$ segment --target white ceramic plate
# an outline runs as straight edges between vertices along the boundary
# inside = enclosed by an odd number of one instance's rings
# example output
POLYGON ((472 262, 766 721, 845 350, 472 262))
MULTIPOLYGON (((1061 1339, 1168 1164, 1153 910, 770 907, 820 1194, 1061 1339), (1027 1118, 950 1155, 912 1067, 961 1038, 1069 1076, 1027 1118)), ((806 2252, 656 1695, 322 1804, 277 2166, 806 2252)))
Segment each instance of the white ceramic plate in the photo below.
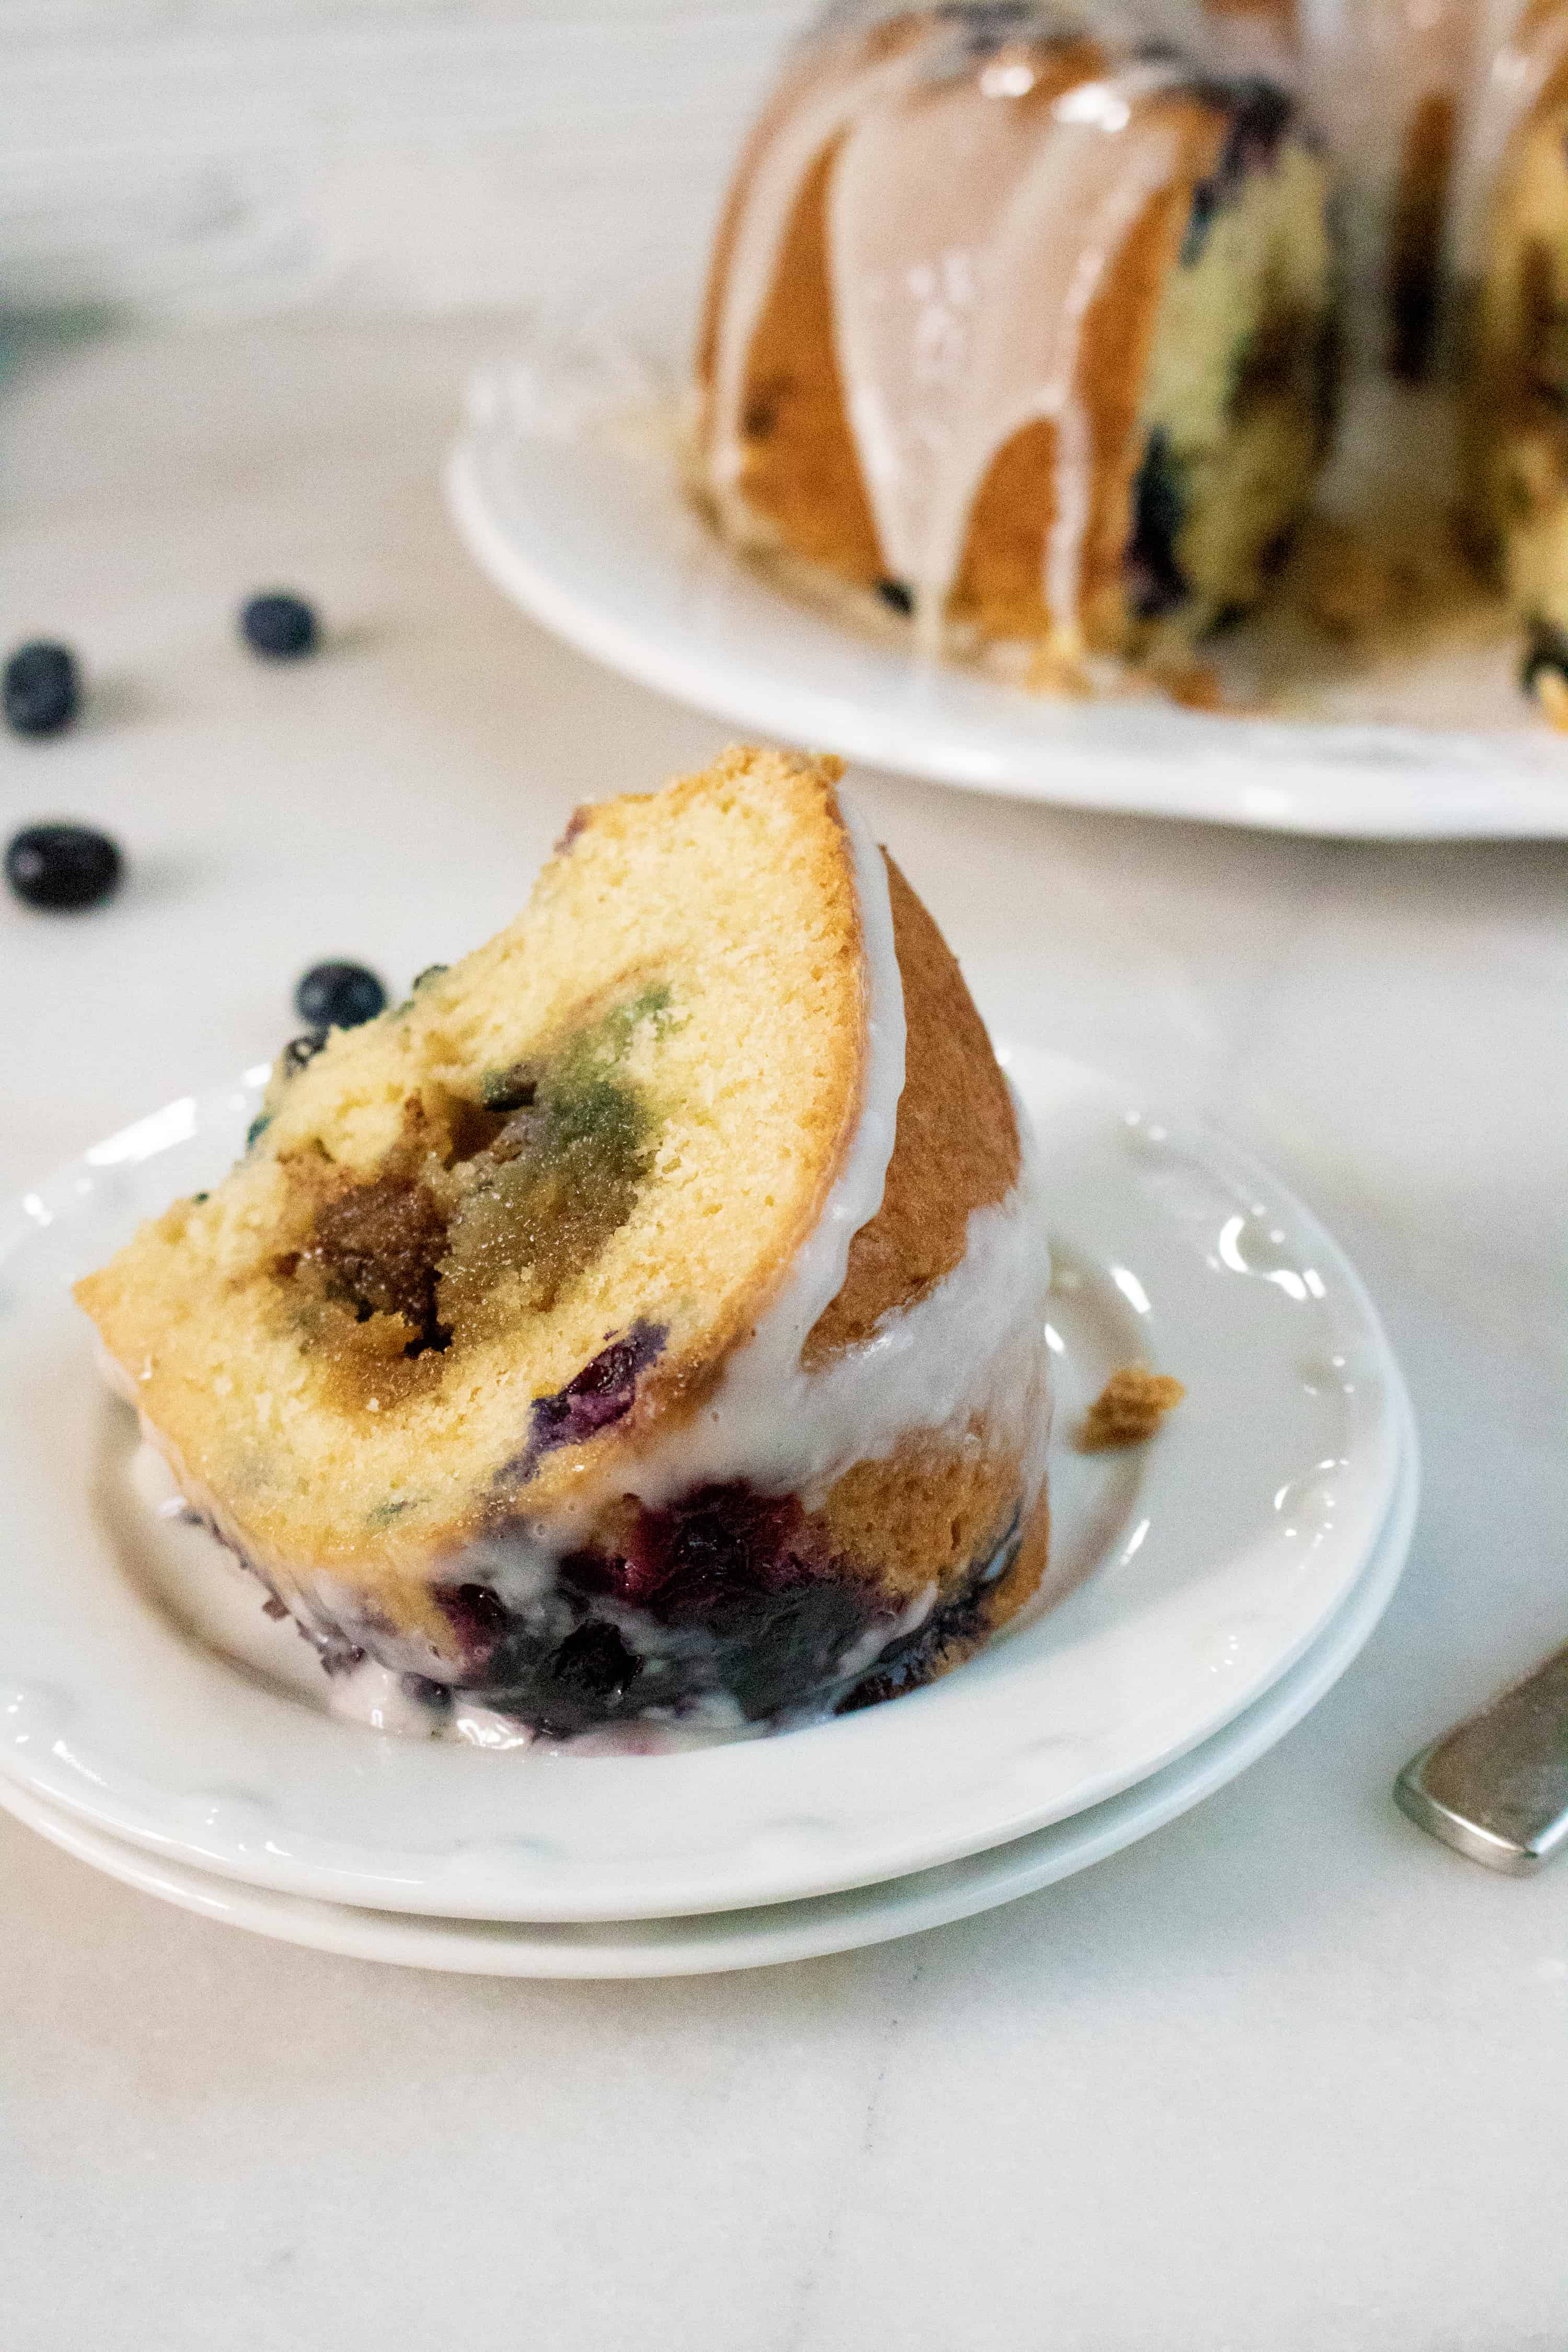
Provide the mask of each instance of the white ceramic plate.
POLYGON ((900 639, 884 642, 779 589, 721 543, 680 495, 668 422, 680 382, 689 295, 654 285, 611 294, 581 330, 545 320, 514 365, 473 385, 468 427, 448 462, 447 501, 466 546, 498 585, 535 619, 606 666, 748 730, 952 785, 1085 806, 1217 820, 1306 834, 1384 836, 1568 836, 1568 746, 1521 705, 1510 646, 1444 646, 1396 676, 1330 697, 1332 718, 1310 721, 1201 715, 1157 701, 1062 702, 1029 695, 973 669, 913 661, 900 639))
POLYGON ((1418 1490, 1414 1430, 1410 1431, 1388 1519, 1360 1580, 1302 1659, 1229 1727, 1131 1790, 1025 1839, 886 1884, 786 1905, 664 1920, 559 1926, 439 1920, 346 1906, 245 1886, 120 1842, 14 1785, 0 1782, 0 1802, 52 1842, 114 1878, 205 1916, 300 1945, 355 1958, 463 1973, 539 1978, 621 1979, 719 1972, 822 1956, 933 1927, 1018 1898, 1100 1861, 1184 1811, 1243 1770, 1304 1716, 1352 1661, 1388 1604, 1407 1553, 1418 1490))
POLYGON ((1296 1663, 1347 1596, 1386 1517, 1396 1473, 1401 1391, 1396 1369, 1358 1278, 1320 1225, 1278 1182, 1215 1138, 1167 1127, 1076 1066, 1022 1049, 1009 1057, 1051 1171, 1063 1440, 1110 1368, 1138 1355, 1181 1375, 1190 1394, 1155 1444, 1118 1456, 1056 1455, 1054 1586, 1079 1588, 943 1682, 896 1703, 786 1736, 658 1759, 503 1754, 383 1737, 339 1721, 195 1642, 137 1572, 142 1532, 102 1473, 124 1412, 100 1393, 68 1280, 105 1255, 150 1210, 215 1178, 237 1147, 256 1088, 177 1103, 100 1146, 24 1201, 0 1251, 0 1777, 94 1827, 175 1860, 292 1894, 429 1915, 500 1919, 629 1919, 787 1901, 915 1872, 1018 1837, 1110 1798, 1184 1754, 1237 1716, 1296 1663))

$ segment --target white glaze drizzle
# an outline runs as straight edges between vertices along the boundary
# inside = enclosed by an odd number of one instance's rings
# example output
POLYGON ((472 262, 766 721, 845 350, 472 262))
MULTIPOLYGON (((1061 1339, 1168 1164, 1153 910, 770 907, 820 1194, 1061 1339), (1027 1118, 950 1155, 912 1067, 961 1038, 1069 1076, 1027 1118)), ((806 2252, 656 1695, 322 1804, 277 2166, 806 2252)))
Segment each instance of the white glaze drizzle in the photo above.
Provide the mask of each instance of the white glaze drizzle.
POLYGON ((1467 116, 1453 201, 1450 244, 1455 270, 1463 280, 1479 277, 1486 264, 1485 241, 1493 196, 1510 144, 1568 55, 1568 11, 1561 8, 1536 16, 1527 26, 1525 0, 1483 0, 1479 12, 1481 28, 1474 92, 1467 116))
MULTIPOLYGON (((413 1740, 441 1740, 496 1752, 532 1748, 540 1757, 668 1754, 763 1736, 770 1726, 747 1722, 732 1700, 713 1693, 684 1711, 678 1722, 637 1719, 558 1738, 542 1736, 518 1721, 456 1692, 449 1706, 433 1706, 412 1694, 396 1668, 366 1657, 349 1670, 325 1675, 297 1623, 263 1613, 257 1581, 188 1507, 161 1450, 146 1438, 110 1455, 129 1510, 141 1516, 136 1545, 140 1575, 189 1638, 202 1648, 234 1662, 269 1687, 348 1725, 413 1740)), ((122 1399, 125 1386, 105 1355, 98 1366, 107 1387, 122 1399)), ((900 1634, 912 1629, 920 1618, 911 1611, 892 1630, 900 1634)), ((420 1671, 430 1662, 412 1646, 409 1670, 420 1671)))
POLYGON ((805 179, 834 139, 841 142, 828 187, 827 237, 835 339, 847 414, 887 572, 910 592, 921 643, 938 651, 975 499, 997 454, 1018 429, 1038 418, 1055 425, 1053 517, 1043 554, 1041 589, 1061 651, 1078 653, 1083 555, 1099 452, 1077 382, 1087 311, 1146 206, 1181 173, 1185 144, 1179 128, 1148 103, 1192 79, 1169 59, 1132 62, 1073 84, 1045 107, 1029 97, 1040 75, 1058 68, 1060 49, 1025 37, 939 80, 930 68, 954 42, 952 26, 926 19, 929 37, 856 73, 835 44, 818 82, 763 121, 743 185, 721 304, 708 459, 710 488, 727 524, 749 537, 742 485, 747 368, 751 345, 805 179))
POLYGON ((1054 425, 1054 509, 1044 556, 1043 593, 1063 651, 1076 654, 1083 552, 1097 452, 1078 383, 1082 331, 1089 309, 1132 228, 1180 168, 1184 143, 1176 127, 1144 106, 1183 78, 1168 62, 1147 63, 1069 87, 1044 111, 1025 105, 1040 65, 1039 52, 1020 46, 995 52, 977 76, 919 96, 889 95, 869 106, 841 151, 828 201, 836 320, 847 402, 889 571, 910 589, 922 643, 938 650, 945 608, 961 564, 973 501, 997 453, 1019 429, 1038 419, 1054 425), (943 153, 943 172, 930 171, 931 152, 943 153))
POLYGON ((743 420, 747 369, 752 338, 774 277, 779 251, 803 183, 826 147, 850 126, 881 90, 912 83, 921 50, 935 48, 938 36, 929 25, 922 38, 868 62, 859 42, 829 44, 819 55, 809 52, 786 80, 757 129, 744 163, 717 329, 707 451, 708 485, 725 522, 739 533, 746 530, 746 514, 738 486, 744 460, 743 420))
POLYGON ((941 511, 943 489, 964 463, 956 447, 973 358, 974 332, 992 291, 988 234, 1038 150, 1038 126, 1025 109, 990 101, 969 78, 912 95, 889 93, 865 106, 832 173, 827 202, 837 352, 847 406, 888 573, 910 588, 921 620, 937 608, 957 560, 939 542, 951 530, 941 511), (929 168, 934 152, 944 159, 941 172, 929 168))
MULTIPOLYGON (((1146 66, 1113 68, 1099 84, 1110 109, 1098 142, 1074 108, 1093 102, 1074 89, 1045 113, 1026 106, 1031 58, 1049 67, 1039 27, 1025 26, 1013 45, 956 66, 952 23, 914 15, 893 53, 868 58, 868 26, 900 12, 894 0, 804 52, 757 128, 736 194, 735 235, 717 303, 717 358, 705 452, 708 484, 728 528, 743 541, 768 533, 744 502, 744 415, 750 349, 806 174, 836 142, 827 223, 835 339, 847 416, 887 573, 910 592, 921 646, 939 650, 975 498, 999 449, 1032 418, 1054 423, 1054 518, 1044 553, 1041 588, 1060 652, 1077 653, 1084 546, 1097 452, 1074 380, 1082 319, 1133 224, 1180 165, 1179 139, 1131 115, 1108 137, 1117 104, 1146 66)), ((1142 0, 1136 21, 1225 75, 1264 75, 1299 96, 1333 149, 1352 199, 1344 215, 1362 337, 1381 354, 1388 236, 1413 124, 1430 98, 1452 100, 1458 124, 1448 219, 1449 258, 1462 279, 1480 271, 1492 192, 1510 142, 1568 53, 1568 10, 1544 11, 1521 32, 1526 0, 1142 0)), ((1086 34, 1124 58, 1131 24, 1091 0, 1073 13, 1086 34)), ((1184 79, 1169 66, 1152 69, 1155 83, 1184 79)))
MULTIPOLYGON (((963 1257, 914 1305, 886 1316, 866 1340, 812 1370, 773 1352, 723 1387, 710 1411, 668 1437, 649 1471, 639 1465, 624 1483, 652 1502, 717 1477, 745 1479, 763 1491, 799 1493, 809 1509, 821 1501, 834 1480, 857 1461, 886 1457, 910 1433, 933 1432, 961 1442, 971 1429, 980 1429, 990 1444, 1028 1446, 1034 1433, 1048 1433, 1049 1408, 1044 1391, 1046 1296, 1049 1276, 1037 1156, 1019 1109, 1023 1158, 1019 1181, 1004 1201, 971 1213, 963 1257)), ((1026 1500, 1037 1495, 1044 1454, 1030 1456, 1026 1500)))
POLYGON ((1352 277, 1367 295, 1381 287, 1394 201, 1397 195, 1409 132, 1424 102, 1435 97, 1452 100, 1457 119, 1453 169, 1447 208, 1447 257, 1461 279, 1476 275, 1484 262, 1483 239, 1491 194, 1510 142, 1568 49, 1568 17, 1558 9, 1520 34, 1527 0, 1258 0, 1255 7, 1215 6, 1211 13, 1212 36, 1227 70, 1261 73, 1297 92, 1334 154, 1356 201, 1351 209, 1352 277))
POLYGON ((788 1465, 803 1459, 797 1415, 814 1379, 801 1369, 802 1351, 812 1329, 844 1285, 852 1239, 880 1208, 896 1135, 898 1108, 904 1086, 906 1035, 903 999, 885 860, 851 800, 840 793, 839 803, 850 851, 866 977, 866 1046, 860 1099, 852 1139, 816 1224, 798 1248, 783 1286, 746 1341, 732 1351, 717 1392, 693 1419, 661 1434, 647 1455, 616 1471, 619 1485, 655 1504, 709 1479, 750 1478, 760 1485, 795 1486, 788 1465))
MULTIPOLYGON (((1046 418, 1055 424, 1055 509, 1046 547, 1046 602, 1065 652, 1077 654, 1082 562, 1096 459, 1092 419, 1079 395, 1080 341, 1089 310, 1121 247, 1152 201, 1175 179, 1182 163, 1183 138, 1172 123, 1143 112, 1143 103, 1173 79, 1170 67, 1150 66, 1068 91, 1052 108, 1057 131, 996 229, 997 278, 1007 298, 988 307, 977 353, 966 437, 984 468, 998 446, 1028 422, 1046 418), (1005 332, 1009 315, 1027 331, 1005 332)), ((953 509, 946 540, 956 569, 968 509, 953 509)))

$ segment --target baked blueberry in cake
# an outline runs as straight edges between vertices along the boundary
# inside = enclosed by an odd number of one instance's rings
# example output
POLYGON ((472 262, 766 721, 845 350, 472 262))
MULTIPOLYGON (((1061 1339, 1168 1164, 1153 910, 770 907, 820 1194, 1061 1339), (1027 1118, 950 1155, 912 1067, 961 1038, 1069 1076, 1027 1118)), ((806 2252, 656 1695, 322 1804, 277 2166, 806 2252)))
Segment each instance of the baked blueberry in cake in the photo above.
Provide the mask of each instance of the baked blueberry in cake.
POLYGON ((78 1290, 189 1502, 339 1667, 370 1658, 439 1706, 457 1692, 552 1736, 636 1720, 763 1721, 889 1696, 954 1665, 1036 1591, 1046 1558, 1047 1264, 1029 1140, 955 964, 925 909, 837 796, 838 762, 741 750, 662 792, 581 810, 517 922, 460 962, 425 973, 407 1002, 279 1065, 246 1156, 212 1192, 177 1202, 78 1290))
POLYGON ((1066 679, 1093 653, 1150 657, 1257 604, 1281 560, 1330 438, 1338 353, 1337 281, 1327 162, 1281 82, 1226 69, 1220 43, 1185 48, 1105 23, 1106 12, 982 5, 833 12, 784 77, 742 157, 715 245, 697 362, 690 462, 696 491, 728 538, 905 614, 926 648, 962 651, 997 640, 1036 646, 1066 679))

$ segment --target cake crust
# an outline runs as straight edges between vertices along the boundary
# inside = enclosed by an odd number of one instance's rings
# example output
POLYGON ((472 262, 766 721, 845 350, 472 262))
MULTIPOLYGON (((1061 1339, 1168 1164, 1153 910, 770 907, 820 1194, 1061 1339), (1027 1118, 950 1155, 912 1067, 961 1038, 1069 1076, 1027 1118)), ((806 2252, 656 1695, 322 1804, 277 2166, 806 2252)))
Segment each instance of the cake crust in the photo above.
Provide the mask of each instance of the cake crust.
POLYGON ((1003 1200, 1017 1181, 1020 1160, 1018 1128, 1010 1094, 955 959, 927 910, 889 856, 886 861, 906 1022, 905 1077, 881 1207, 851 1241, 845 1283, 807 1339, 805 1360, 809 1369, 866 1339, 882 1316, 909 1307, 961 1261, 973 1212, 1003 1200))

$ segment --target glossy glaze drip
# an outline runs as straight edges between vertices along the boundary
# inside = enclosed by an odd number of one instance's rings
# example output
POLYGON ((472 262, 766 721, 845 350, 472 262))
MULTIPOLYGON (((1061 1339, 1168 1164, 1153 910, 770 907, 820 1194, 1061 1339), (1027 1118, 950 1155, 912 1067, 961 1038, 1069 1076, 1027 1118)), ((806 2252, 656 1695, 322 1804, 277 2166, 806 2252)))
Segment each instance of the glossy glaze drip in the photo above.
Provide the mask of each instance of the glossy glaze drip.
POLYGON ((882 90, 911 86, 921 55, 934 55, 942 37, 931 23, 924 20, 900 37, 895 26, 876 41, 830 44, 820 55, 809 54, 790 75, 759 125, 744 158, 721 234, 722 290, 706 336, 710 377, 706 432, 707 483, 730 527, 743 530, 739 486, 744 464, 744 421, 748 364, 753 334, 772 286, 779 251, 803 182, 826 147, 843 135, 882 90))
POLYGON ((1483 265, 1486 230, 1493 193, 1512 141, 1534 111, 1555 95, 1568 67, 1568 11, 1547 0, 1489 0, 1480 9, 1480 50, 1476 89, 1468 114, 1455 194, 1451 245, 1456 268, 1464 278, 1479 275, 1483 265))
POLYGON ((1431 266, 1467 244, 1468 218, 1483 207, 1510 137, 1568 49, 1568 26, 1553 0, 1205 0, 1205 13, 1226 72, 1262 74, 1297 93, 1337 160, 1358 201, 1348 222, 1352 275, 1367 294, 1388 288, 1412 215, 1425 205, 1432 214, 1431 266), (1449 189, 1449 157, 1458 154, 1449 189))
POLYGON ((748 508, 750 355, 793 221, 816 215, 813 174, 825 188, 823 237, 833 357, 845 417, 844 464, 858 464, 865 504, 848 571, 875 583, 934 651, 952 614, 964 612, 967 537, 996 459, 1023 427, 1049 425, 1048 496, 1039 589, 1058 652, 1074 657, 1102 563, 1110 432, 1096 432, 1093 369, 1082 365, 1084 320, 1142 219, 1199 169, 1189 94, 1260 76, 1294 96, 1337 160, 1351 344, 1372 367, 1419 377, 1433 356, 1446 281, 1479 275, 1498 179, 1522 126, 1568 88, 1568 12, 1560 0, 1144 0, 1120 22, 1094 0, 1060 17, 974 8, 920 14, 874 5, 838 14, 801 54, 751 139, 721 235, 703 336, 704 477, 727 528, 742 541, 773 541, 766 498, 748 508), (1197 64, 1152 63, 1132 54, 1138 37, 1197 64))
POLYGON ((1478 12, 1473 0, 1300 0, 1298 36, 1301 58, 1301 85, 1308 107, 1357 179, 1393 187, 1405 162, 1410 126, 1433 97, 1458 102, 1472 56, 1478 12))
POLYGON ((1089 38, 1016 40, 954 64, 952 24, 927 19, 885 27, 875 55, 831 48, 813 76, 797 69, 788 107, 771 110, 745 163, 727 231, 723 283, 710 332, 710 487, 726 518, 743 531, 744 408, 750 347, 800 190, 826 149, 837 142, 826 204, 835 341, 847 414, 888 576, 904 592, 926 645, 938 646, 976 496, 999 452, 1020 428, 1043 419, 1054 427, 1053 509, 1042 556, 1042 593, 1063 650, 1077 653, 1085 539, 1094 505, 1096 468, 1114 454, 1097 448, 1091 395, 1079 380, 1084 320, 1149 205, 1194 169, 1191 114, 1167 102, 1191 74, 1165 59, 1113 66, 1089 38))
POLYGON ((833 185, 830 231, 840 364, 889 571, 910 589, 921 634, 934 648, 962 558, 974 498, 998 452, 1021 427, 1040 419, 1054 425, 1054 504, 1044 551, 1043 595, 1064 648, 1076 653, 1083 554, 1100 452, 1079 361, 1085 318, 1125 241, 1150 203, 1180 174, 1185 149, 1180 125, 1150 101, 1172 87, 1173 68, 1156 64, 1068 82, 1037 105, 1034 89, 1053 69, 1049 53, 1001 50, 974 79, 922 102, 874 109, 846 143, 833 185), (927 169, 934 139, 974 165, 939 181, 927 169))
MULTIPOLYGON (((1023 426, 1038 419, 1054 425, 1054 501, 1045 550, 1045 601, 1063 651, 1072 657, 1080 650, 1079 620, 1086 541, 1094 505, 1097 470, 1121 456, 1098 443, 1092 387, 1085 383, 1079 357, 1087 316, 1134 228, 1161 193, 1190 175, 1190 129, 1152 102, 1173 81, 1171 68, 1152 66, 1079 86, 1055 102, 1051 137, 997 229, 997 301, 987 308, 977 349, 964 438, 975 462, 973 483, 977 488, 999 449, 1023 426)), ((952 561, 959 561, 970 498, 948 507, 952 561)))

